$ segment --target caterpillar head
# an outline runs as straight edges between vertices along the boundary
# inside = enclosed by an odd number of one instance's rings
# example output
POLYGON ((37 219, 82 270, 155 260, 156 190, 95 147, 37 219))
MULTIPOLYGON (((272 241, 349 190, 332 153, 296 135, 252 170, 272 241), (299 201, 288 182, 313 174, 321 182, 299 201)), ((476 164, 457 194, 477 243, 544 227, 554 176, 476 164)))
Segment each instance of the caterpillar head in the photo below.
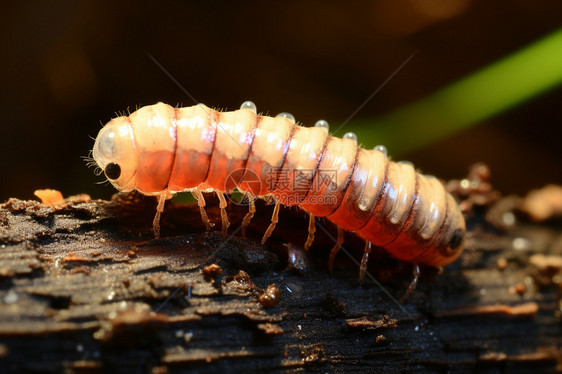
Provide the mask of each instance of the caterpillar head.
POLYGON ((96 138, 93 150, 93 157, 97 164, 104 172, 109 181, 120 191, 126 192, 134 190, 136 186, 135 179, 135 173, 137 165, 136 151, 135 151, 133 130, 127 117, 119 117, 110 121, 101 129, 96 138))

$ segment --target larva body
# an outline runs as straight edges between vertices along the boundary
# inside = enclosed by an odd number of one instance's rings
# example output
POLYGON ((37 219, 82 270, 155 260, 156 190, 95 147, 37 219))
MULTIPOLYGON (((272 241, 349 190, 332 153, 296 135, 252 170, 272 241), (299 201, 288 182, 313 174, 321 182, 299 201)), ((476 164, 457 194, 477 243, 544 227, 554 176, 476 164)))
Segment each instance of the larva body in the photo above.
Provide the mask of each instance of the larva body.
POLYGON ((250 109, 242 109, 230 112, 219 112, 202 105, 180 108, 160 103, 141 108, 127 117, 119 117, 112 120, 100 131, 93 148, 93 157, 117 189, 124 191, 137 190, 146 195, 159 195, 188 190, 228 192, 235 188, 259 197, 270 194, 283 205, 298 205, 313 216, 324 217, 345 230, 350 231, 376 246, 382 247, 398 259, 418 264, 441 266, 453 261, 461 254, 464 242, 465 221, 455 201, 437 179, 421 175, 408 163, 393 163, 380 151, 362 149, 355 140, 332 137, 321 127, 301 127, 284 117, 271 117, 258 115, 250 109))

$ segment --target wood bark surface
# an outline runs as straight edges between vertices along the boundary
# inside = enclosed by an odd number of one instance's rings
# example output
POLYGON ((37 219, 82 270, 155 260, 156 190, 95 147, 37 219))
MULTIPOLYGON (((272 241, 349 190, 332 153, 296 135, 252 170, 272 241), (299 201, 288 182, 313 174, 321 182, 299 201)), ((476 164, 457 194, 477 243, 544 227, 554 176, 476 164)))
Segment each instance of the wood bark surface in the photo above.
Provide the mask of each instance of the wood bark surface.
MULTIPOLYGON (((260 246, 260 238, 269 223, 272 207, 260 204, 245 239, 240 237, 239 226, 248 208, 231 203, 228 209, 231 224, 228 237, 220 235, 220 214, 215 201, 209 199, 208 215, 216 224, 213 232, 204 232, 197 206, 167 202, 162 219, 162 238, 154 239, 151 229, 156 205, 153 199, 132 195, 116 195, 112 201, 73 199, 54 207, 31 201, 11 199, 0 206, 0 372, 189 372, 222 373, 247 372, 323 372, 346 373, 369 372, 479 372, 492 373, 561 372, 562 326, 560 319, 562 238, 560 221, 537 224, 518 219, 507 232, 500 231, 483 219, 483 213, 476 210, 469 220, 470 242, 460 260, 438 272, 425 268, 418 287, 401 308, 369 278, 360 284, 355 261, 360 260, 363 244, 346 233, 345 251, 338 255, 333 273, 328 272, 327 259, 336 231, 326 220, 317 219, 317 237, 304 269, 287 261, 288 253, 298 253, 306 238, 307 218, 297 209, 283 209, 277 229, 269 242, 260 246)), ((372 254, 369 271, 395 297, 401 297, 411 279, 411 265, 394 261, 382 251, 372 254)))

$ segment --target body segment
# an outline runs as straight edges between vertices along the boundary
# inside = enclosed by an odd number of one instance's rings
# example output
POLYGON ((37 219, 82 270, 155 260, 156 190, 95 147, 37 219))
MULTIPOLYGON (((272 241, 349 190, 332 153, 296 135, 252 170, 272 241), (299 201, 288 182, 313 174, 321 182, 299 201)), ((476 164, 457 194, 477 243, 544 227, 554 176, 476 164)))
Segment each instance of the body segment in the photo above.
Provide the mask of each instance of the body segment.
POLYGON ((213 125, 213 118, 207 114, 212 113, 209 108, 202 105, 195 106, 177 109, 176 116, 176 150, 174 163, 170 177, 169 186, 170 191, 181 191, 187 188, 194 188, 198 186, 206 180, 211 161, 212 154, 215 140, 217 127, 213 125))

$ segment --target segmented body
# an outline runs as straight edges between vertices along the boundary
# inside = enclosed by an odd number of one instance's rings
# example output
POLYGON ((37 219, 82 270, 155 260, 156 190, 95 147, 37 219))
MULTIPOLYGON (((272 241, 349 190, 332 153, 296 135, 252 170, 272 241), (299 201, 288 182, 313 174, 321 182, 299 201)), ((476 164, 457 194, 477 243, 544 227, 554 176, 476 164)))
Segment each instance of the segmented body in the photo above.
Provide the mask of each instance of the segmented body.
POLYGON ((330 136, 324 127, 300 127, 287 118, 262 116, 249 109, 242 109, 230 112, 220 112, 202 105, 180 108, 159 103, 141 108, 129 116, 113 119, 99 132, 93 152, 96 161, 116 187, 123 191, 137 190, 146 195, 158 195, 188 190, 228 192, 235 188, 257 197, 272 196, 283 205, 298 205, 313 216, 324 217, 345 230, 350 231, 376 246, 382 247, 398 259, 435 266, 445 265, 455 260, 461 253, 464 241, 465 223, 454 199, 437 179, 418 174, 410 163, 393 163, 380 151, 363 149, 352 139, 343 139, 330 136), (119 173, 109 169, 118 165, 119 173))

